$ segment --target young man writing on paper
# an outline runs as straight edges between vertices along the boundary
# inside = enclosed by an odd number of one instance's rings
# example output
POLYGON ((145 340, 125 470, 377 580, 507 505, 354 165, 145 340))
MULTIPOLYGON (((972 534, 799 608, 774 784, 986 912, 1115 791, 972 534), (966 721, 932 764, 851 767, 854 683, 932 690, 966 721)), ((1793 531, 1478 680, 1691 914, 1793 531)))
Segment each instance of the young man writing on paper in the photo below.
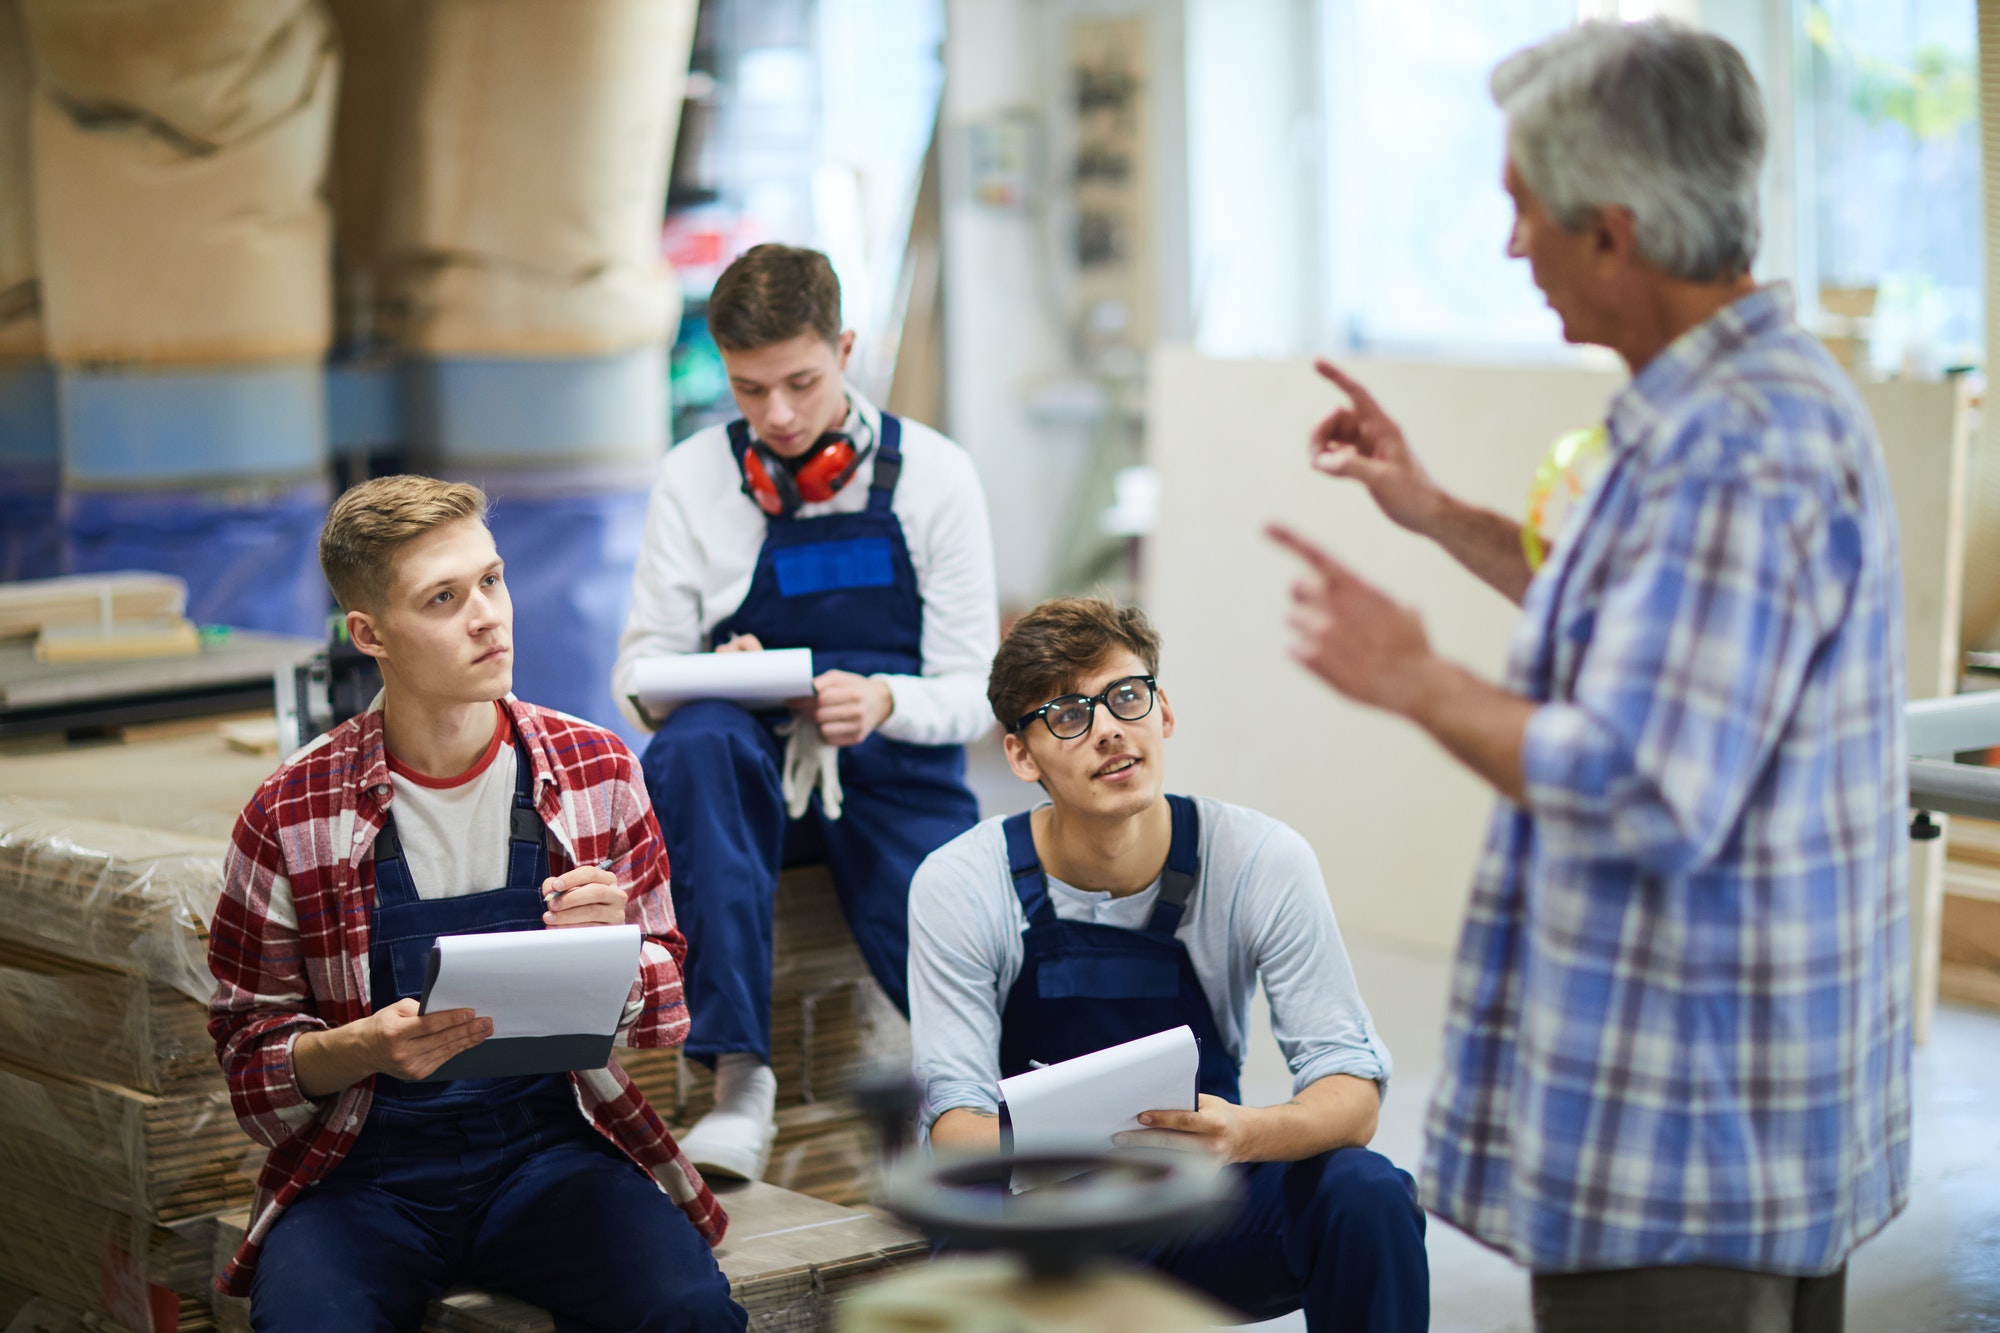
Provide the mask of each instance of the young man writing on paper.
POLYGON ((1042 786, 1050 801, 1029 813, 983 823, 937 851, 919 869, 910 894, 910 1000, 915 1059, 926 1086, 924 1119, 935 1148, 998 1150, 997 1080, 1185 1024, 1201 1039, 1197 1107, 1152 1109, 1135 1136, 1203 1148, 1237 1165, 1249 1204, 1226 1235, 1148 1250, 1145 1261, 1258 1319, 1304 1308, 1311 1330, 1423 1330, 1429 1319, 1423 1220, 1410 1178, 1367 1145, 1391 1063, 1358 993, 1312 851, 1294 831, 1259 813, 1210 800, 1164 795, 1165 741, 1174 733, 1174 710, 1156 683, 1158 640, 1139 612, 1090 598, 1046 602, 1014 625, 995 658, 987 691, 1015 774, 1042 786), (1294 1081, 1293 1099, 1272 1107, 1242 1106, 1238 1086, 1253 993, 1261 979, 1294 1081))
POLYGON ((234 831, 209 944, 217 984, 209 1024, 241 1124, 268 1148, 246 1240, 217 1285, 249 1298, 256 1329, 416 1330, 429 1301, 457 1280, 479 1282, 550 1309, 561 1329, 742 1330, 746 1322, 710 1252, 727 1222, 706 1187, 620 1069, 424 1082, 451 1057, 483 1041, 492 1025, 470 1010, 418 1014, 427 956, 438 935, 637 924, 643 933, 639 973, 625 1006, 619 1041, 640 1047, 678 1044, 688 1028, 680 973, 686 946, 674 924, 661 841, 632 756, 611 733, 511 697, 512 606, 477 488, 406 475, 368 482, 342 495, 321 534, 321 560, 354 644, 380 662, 385 688, 371 707, 287 760, 248 803, 234 831))
POLYGON ((843 379, 855 336, 840 327, 840 287, 826 256, 810 250, 760 244, 737 259, 716 283, 707 314, 743 418, 683 440, 665 458, 650 509, 613 686, 616 698, 631 699, 637 662, 658 655, 811 648, 814 693, 787 710, 756 712, 716 699, 684 704, 662 720, 631 708, 634 720, 657 730, 642 763, 675 870, 674 899, 691 947, 688 984, 694 1024, 686 1052, 716 1068, 716 1107, 684 1139, 689 1156, 708 1173, 755 1179, 763 1173, 774 1133, 775 1082, 769 1067, 773 900, 781 865, 821 860, 830 868, 845 916, 870 970, 900 1008, 904 1002, 908 878, 925 855, 976 822, 977 804, 963 781, 963 745, 989 728, 982 687, 998 633, 993 558, 983 494, 968 455, 934 430, 879 410, 843 379))

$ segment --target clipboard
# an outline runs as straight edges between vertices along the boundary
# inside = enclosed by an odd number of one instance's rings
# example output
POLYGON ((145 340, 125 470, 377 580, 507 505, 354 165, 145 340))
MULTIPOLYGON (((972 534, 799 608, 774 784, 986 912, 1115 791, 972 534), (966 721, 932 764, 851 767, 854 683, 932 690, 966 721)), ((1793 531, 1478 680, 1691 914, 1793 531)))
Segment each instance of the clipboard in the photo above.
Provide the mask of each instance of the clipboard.
POLYGON ((422 1014, 466 1007, 493 1021, 495 1031, 484 1041, 450 1059, 421 1082, 531 1075, 601 1068, 608 1063, 626 1001, 638 976, 642 933, 635 924, 560 930, 509 931, 439 937, 430 952, 420 1006, 422 1014))

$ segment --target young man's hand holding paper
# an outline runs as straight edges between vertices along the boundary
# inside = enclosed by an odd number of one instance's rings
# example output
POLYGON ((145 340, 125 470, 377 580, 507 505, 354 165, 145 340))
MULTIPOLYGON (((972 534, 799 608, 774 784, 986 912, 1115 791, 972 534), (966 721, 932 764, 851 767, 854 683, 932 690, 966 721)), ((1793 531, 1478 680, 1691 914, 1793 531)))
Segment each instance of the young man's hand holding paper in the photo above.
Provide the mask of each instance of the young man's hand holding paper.
POLYGON ((805 648, 751 650, 722 648, 712 653, 673 654, 638 659, 633 668, 632 695, 649 715, 663 714, 681 704, 701 699, 729 700, 750 708, 776 708, 814 694, 813 653, 805 648))
POLYGON ((491 1036, 445 1063, 426 1080, 551 1072, 604 1066, 638 968, 642 934, 637 926, 619 925, 587 930, 522 931, 440 936, 431 954, 431 976, 422 1000, 424 1014, 459 1009, 473 1011, 491 1024, 491 1036))
POLYGON ((999 1086, 1008 1112, 1015 1151, 1022 1153, 1112 1146, 1120 1135, 1142 1128, 1144 1115, 1171 1107, 1194 1113, 1199 1052, 1192 1028, 1182 1026, 1000 1080, 999 1086))

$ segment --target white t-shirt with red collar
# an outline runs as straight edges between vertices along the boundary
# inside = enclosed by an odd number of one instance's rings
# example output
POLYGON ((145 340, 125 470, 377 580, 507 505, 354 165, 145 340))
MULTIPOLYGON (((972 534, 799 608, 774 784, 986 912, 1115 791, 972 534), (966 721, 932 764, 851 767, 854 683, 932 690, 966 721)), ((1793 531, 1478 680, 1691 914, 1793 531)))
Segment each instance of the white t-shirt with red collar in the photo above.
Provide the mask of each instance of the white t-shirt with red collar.
POLYGON ((488 891, 505 886, 518 755, 505 711, 496 703, 495 727, 490 743, 470 768, 452 777, 434 778, 416 772, 388 754, 393 796, 391 806, 398 835, 419 899, 437 899, 488 891))

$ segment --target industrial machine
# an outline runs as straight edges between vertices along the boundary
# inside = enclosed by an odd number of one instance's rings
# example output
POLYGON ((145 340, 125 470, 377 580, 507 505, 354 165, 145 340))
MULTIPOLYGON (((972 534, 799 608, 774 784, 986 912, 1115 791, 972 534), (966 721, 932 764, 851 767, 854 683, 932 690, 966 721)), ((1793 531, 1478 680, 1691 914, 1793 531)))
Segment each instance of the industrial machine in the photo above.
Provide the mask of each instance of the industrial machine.
POLYGON ((1933 813, 1963 815, 1987 819, 2000 819, 2000 768, 1954 762, 1953 755, 2000 746, 2000 690, 1971 693, 1910 703, 1906 709, 1910 763, 1910 801, 1913 812, 1912 836, 1920 840, 1937 837, 1941 829, 1928 817, 1933 813))
POLYGON ((365 710, 381 687, 381 675, 375 660, 357 649, 347 638, 343 624, 336 622, 326 649, 297 664, 281 666, 272 674, 280 753, 288 757, 320 735, 365 710))
POLYGON ((878 1126, 884 1157, 881 1204, 950 1253, 853 1293, 840 1309, 836 1326, 843 1333, 877 1333, 921 1329, 929 1333, 1205 1333, 1241 1318, 1162 1276, 1116 1258, 1125 1246, 1201 1235, 1227 1222, 1239 1206, 1234 1178, 1217 1160, 1189 1151, 1132 1148, 936 1159, 905 1149, 921 1093, 907 1075, 863 1081, 855 1095, 878 1126), (1022 1176, 1048 1182, 1016 1194, 1005 1182, 1022 1176))

